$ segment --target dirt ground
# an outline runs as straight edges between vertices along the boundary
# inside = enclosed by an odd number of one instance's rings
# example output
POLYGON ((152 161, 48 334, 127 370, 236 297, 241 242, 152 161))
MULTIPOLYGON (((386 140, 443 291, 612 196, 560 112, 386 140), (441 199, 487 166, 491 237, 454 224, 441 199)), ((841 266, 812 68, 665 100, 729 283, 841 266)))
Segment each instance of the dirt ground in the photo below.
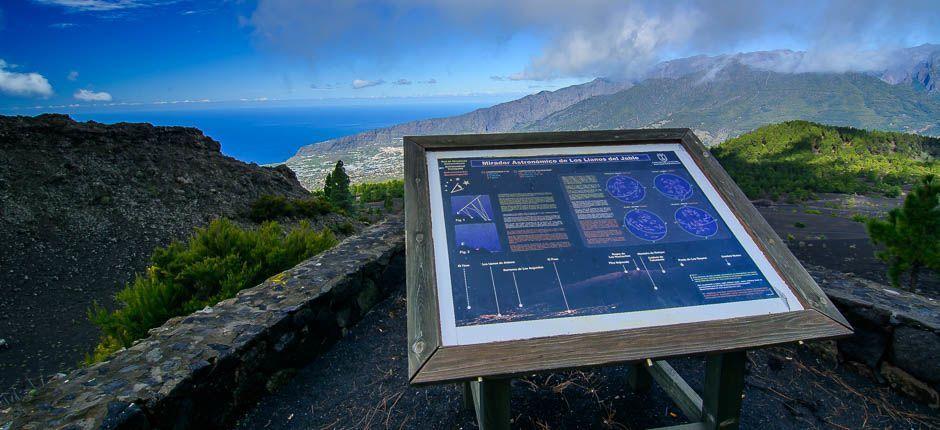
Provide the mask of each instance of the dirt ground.
MULTIPOLYGON (((852 219, 854 215, 882 217, 889 210, 901 204, 902 198, 867 197, 838 194, 822 195, 816 200, 798 204, 776 203, 760 201, 756 203, 758 209, 801 262, 821 266, 833 270, 852 274, 888 285, 886 264, 874 256, 876 248, 869 239, 864 223, 852 219)), ((940 276, 928 272, 923 275, 918 293, 933 297, 940 297, 940 276)))
MULTIPOLYGON (((472 429, 477 427, 472 413, 463 410, 461 393, 455 384, 415 388, 407 384, 405 301, 401 292, 381 304, 329 352, 298 371, 294 378, 265 398, 233 426, 239 429, 472 429)), ((863 375, 826 359, 806 346, 793 345, 749 352, 741 429, 917 429, 940 428, 940 412, 910 401, 863 375)), ((512 382, 513 428, 540 429, 592 428, 633 429, 684 423, 681 413, 657 386, 645 394, 633 394, 628 390, 627 369, 616 366, 582 371, 534 374, 512 382)), ((691 358, 670 361, 696 390, 701 391, 704 360, 691 358)))

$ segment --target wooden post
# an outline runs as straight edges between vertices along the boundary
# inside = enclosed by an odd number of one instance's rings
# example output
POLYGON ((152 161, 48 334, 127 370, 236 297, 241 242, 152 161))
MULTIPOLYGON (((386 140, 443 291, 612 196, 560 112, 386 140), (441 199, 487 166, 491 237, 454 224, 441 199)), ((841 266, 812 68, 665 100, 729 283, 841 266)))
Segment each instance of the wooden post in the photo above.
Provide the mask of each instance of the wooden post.
POLYGON ((629 366, 628 375, 628 382, 633 393, 643 393, 649 391, 651 384, 651 376, 646 368, 646 363, 635 363, 629 366))
POLYGON ((735 430, 739 428, 740 414, 744 384, 746 354, 745 350, 735 352, 712 355, 707 356, 703 401, 703 421, 707 429, 735 430))
POLYGON ((508 430, 510 426, 510 379, 480 378, 469 383, 472 392, 474 407, 478 424, 481 430, 508 430))
POLYGON ((474 411, 474 402, 473 391, 471 387, 471 381, 460 383, 463 395, 463 406, 465 411, 474 411))

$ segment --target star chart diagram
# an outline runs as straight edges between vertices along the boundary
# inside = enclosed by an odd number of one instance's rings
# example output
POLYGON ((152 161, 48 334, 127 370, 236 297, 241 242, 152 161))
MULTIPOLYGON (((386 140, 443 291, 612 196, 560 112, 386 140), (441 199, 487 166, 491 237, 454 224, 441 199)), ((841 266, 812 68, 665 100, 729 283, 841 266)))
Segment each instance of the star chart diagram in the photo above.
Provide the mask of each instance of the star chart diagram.
POLYGON ((469 160, 455 169, 461 176, 444 176, 445 168, 442 163, 442 189, 450 216, 446 218, 455 322, 459 326, 660 309, 776 297, 775 292, 673 153, 652 153, 606 163, 603 156, 591 157, 592 163, 551 163, 537 158, 533 162, 539 169, 526 170, 525 160, 489 170, 469 160), (586 246, 589 238, 605 237, 594 246, 586 246))

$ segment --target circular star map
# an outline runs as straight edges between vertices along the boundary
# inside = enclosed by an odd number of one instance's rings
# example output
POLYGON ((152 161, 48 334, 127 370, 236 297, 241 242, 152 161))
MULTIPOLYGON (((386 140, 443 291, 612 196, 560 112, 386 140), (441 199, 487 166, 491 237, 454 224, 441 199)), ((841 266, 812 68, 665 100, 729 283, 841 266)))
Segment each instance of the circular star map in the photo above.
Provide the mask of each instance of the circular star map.
POLYGON ((658 215, 646 210, 639 209, 631 211, 624 216, 624 226, 635 236, 640 239, 648 241, 656 241, 665 237, 667 231, 665 222, 658 215))
POLYGON ((636 180, 630 177, 623 175, 617 175, 610 178, 605 185, 608 193, 615 198, 625 203, 635 203, 641 201, 645 196, 646 192, 644 187, 636 180))
POLYGON ((693 192, 692 186, 688 181, 681 177, 670 173, 664 173, 654 177, 654 185, 657 190, 665 196, 674 200, 685 200, 691 197, 693 192))
POLYGON ((717 221, 712 215, 705 211, 696 207, 685 206, 678 209, 675 213, 675 220, 682 229, 693 235, 701 237, 709 237, 717 233, 718 225, 717 221))

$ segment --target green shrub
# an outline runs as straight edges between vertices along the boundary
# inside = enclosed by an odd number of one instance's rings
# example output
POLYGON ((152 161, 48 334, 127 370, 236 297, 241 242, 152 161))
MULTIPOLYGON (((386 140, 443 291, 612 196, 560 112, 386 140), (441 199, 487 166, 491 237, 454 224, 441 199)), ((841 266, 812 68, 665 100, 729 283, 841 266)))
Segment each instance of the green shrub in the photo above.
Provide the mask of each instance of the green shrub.
POLYGON ((353 225, 348 221, 346 221, 336 226, 336 231, 341 234, 345 235, 349 235, 355 232, 355 229, 353 225))
POLYGON ((807 214, 812 214, 817 215, 821 214, 821 212, 820 210, 812 209, 807 209, 803 211, 807 214))
POLYGON ((93 354, 85 360, 91 362, 101 361, 120 348, 130 346, 133 341, 147 336, 147 331, 162 324, 170 318, 189 313, 234 296, 240 290, 260 284, 267 278, 290 268, 302 261, 335 245, 338 241, 330 231, 315 232, 306 221, 287 233, 275 222, 267 222, 256 229, 246 230, 225 219, 218 219, 205 228, 197 229, 187 243, 177 241, 164 248, 156 249, 151 258, 151 263, 145 273, 139 274, 117 294, 118 308, 110 311, 95 303, 88 313, 91 321, 101 329, 100 341, 93 354))
POLYGON ((892 198, 897 197, 901 195, 901 187, 900 187, 896 185, 892 185, 886 187, 883 192, 884 196, 892 198))
POLYGON ((801 222, 795 222, 794 225, 794 227, 799 228, 805 228, 806 226, 807 225, 801 222))
POLYGON ((300 217, 313 218, 333 212, 341 212, 324 197, 321 195, 315 195, 306 199, 291 199, 281 196, 264 195, 254 202, 249 209, 248 217, 253 221, 260 223, 266 221, 276 220, 289 217, 300 217))
POLYGON ((397 198, 402 198, 404 194, 404 185, 403 180, 396 179, 382 182, 356 184, 352 186, 352 193, 357 197, 360 202, 383 202, 388 199, 397 198))
POLYGON ((861 214, 853 214, 851 217, 852 220, 856 222, 862 223, 866 223, 868 219, 869 218, 861 214))
POLYGON ((249 211, 249 218, 256 222, 260 222, 292 216, 294 215, 294 206, 285 196, 263 195, 251 204, 249 211))

